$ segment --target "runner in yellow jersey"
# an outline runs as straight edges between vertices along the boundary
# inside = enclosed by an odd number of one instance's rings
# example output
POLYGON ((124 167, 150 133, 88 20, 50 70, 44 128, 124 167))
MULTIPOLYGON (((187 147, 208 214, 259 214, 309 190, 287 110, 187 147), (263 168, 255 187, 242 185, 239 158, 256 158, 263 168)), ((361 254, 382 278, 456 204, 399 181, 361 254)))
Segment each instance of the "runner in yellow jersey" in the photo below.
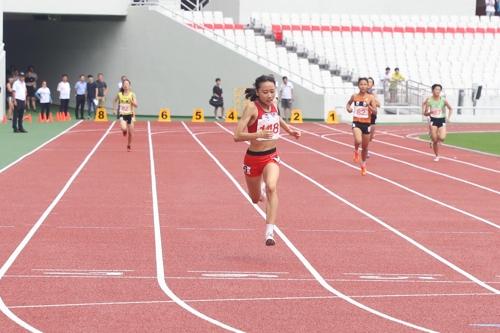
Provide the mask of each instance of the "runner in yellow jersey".
POLYGON ((127 151, 131 153, 131 145, 133 133, 134 125, 134 109, 138 106, 135 94, 130 91, 130 81, 127 79, 123 81, 123 85, 113 103, 113 114, 116 114, 116 104, 119 100, 119 114, 120 126, 123 133, 123 136, 127 136, 128 132, 128 140, 127 151))

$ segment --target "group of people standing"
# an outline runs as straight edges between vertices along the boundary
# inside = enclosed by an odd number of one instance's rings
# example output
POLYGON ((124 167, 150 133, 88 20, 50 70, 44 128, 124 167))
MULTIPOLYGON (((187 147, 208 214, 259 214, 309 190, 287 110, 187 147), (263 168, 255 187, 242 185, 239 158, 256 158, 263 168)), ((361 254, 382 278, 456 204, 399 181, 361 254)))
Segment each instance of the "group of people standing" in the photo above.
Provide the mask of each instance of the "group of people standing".
MULTIPOLYGON (((25 111, 30 111, 30 103, 35 113, 37 110, 36 98, 40 100, 41 112, 49 120, 50 106, 53 102, 51 92, 45 80, 41 82, 41 87, 36 90, 38 77, 34 72, 34 67, 30 65, 27 74, 20 72, 13 67, 7 71, 6 98, 8 105, 8 118, 12 123, 14 133, 27 133, 23 126, 23 119, 25 111)), ((92 74, 88 75, 86 81, 84 75, 80 75, 73 89, 76 98, 75 119, 84 120, 85 102, 88 105, 87 119, 94 119, 97 107, 104 107, 104 103, 108 95, 108 87, 103 78, 103 74, 99 73, 95 82, 92 74)), ((123 75, 118 85, 119 91, 113 103, 113 112, 120 121, 123 134, 128 137, 127 151, 131 151, 132 132, 133 132, 134 109, 137 105, 136 97, 130 90, 130 81, 123 75)), ((64 74, 57 87, 60 103, 59 112, 64 112, 67 117, 72 88, 68 80, 68 75, 64 74)))

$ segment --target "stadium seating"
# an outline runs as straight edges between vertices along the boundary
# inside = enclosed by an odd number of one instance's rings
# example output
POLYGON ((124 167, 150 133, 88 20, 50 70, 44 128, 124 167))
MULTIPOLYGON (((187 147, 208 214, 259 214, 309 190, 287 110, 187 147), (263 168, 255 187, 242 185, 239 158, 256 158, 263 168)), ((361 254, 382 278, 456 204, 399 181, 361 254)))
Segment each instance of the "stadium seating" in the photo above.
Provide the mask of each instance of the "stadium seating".
POLYGON ((288 77, 293 81, 301 77, 308 81, 304 85, 314 90, 316 86, 332 89, 336 93, 352 91, 353 82, 357 81, 358 76, 373 76, 376 82, 385 67, 399 67, 402 74, 408 79, 430 85, 438 82, 447 87, 470 87, 473 82, 483 83, 485 87, 500 88, 500 17, 459 16, 413 15, 370 15, 263 13, 252 13, 250 23, 245 26, 233 23, 231 19, 222 17, 222 12, 184 12, 185 23, 213 38, 213 33, 226 37, 218 41, 288 77))

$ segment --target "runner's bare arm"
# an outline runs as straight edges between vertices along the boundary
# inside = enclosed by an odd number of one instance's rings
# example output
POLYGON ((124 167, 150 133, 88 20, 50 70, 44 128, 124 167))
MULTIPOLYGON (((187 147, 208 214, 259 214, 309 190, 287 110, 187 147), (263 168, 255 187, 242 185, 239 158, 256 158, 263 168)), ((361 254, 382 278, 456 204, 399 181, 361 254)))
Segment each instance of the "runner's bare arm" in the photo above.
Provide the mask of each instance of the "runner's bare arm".
POLYGON ((346 110, 350 113, 352 113, 351 103, 352 104, 354 100, 354 96, 353 94, 348 102, 347 101, 346 110))

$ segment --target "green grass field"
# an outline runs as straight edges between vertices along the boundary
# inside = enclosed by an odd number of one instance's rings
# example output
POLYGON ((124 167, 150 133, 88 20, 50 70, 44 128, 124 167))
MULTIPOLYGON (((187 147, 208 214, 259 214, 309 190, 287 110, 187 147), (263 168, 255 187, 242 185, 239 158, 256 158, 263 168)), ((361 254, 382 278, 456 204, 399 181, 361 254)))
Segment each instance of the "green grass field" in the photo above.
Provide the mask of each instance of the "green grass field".
MULTIPOLYGON (((470 149, 493 154, 500 155, 500 132, 484 132, 482 133, 447 133, 446 139, 445 143, 449 145, 470 149)), ((429 140, 428 135, 424 135, 419 137, 425 140, 429 140)))

